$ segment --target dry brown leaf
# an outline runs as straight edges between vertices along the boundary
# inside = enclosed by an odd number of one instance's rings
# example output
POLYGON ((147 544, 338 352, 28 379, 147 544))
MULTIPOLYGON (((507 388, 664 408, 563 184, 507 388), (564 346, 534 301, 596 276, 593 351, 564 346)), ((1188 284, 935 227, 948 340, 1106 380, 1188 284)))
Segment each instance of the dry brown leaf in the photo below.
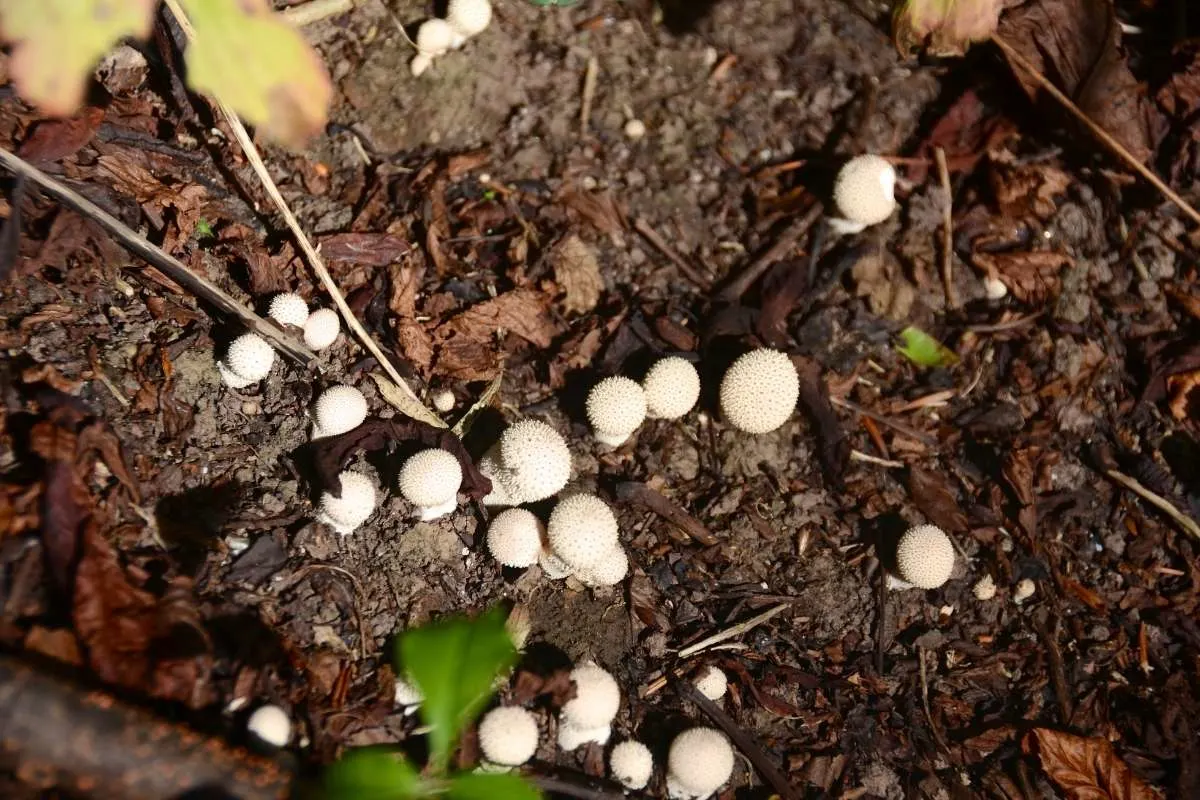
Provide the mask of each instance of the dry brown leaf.
POLYGON ((36 165, 54 162, 74 154, 91 140, 106 115, 104 109, 90 106, 81 110, 70 118, 40 121, 33 128, 29 136, 21 145, 18 151, 18 155, 36 165))
POLYGON ((604 284, 595 250, 574 233, 564 237, 555 247, 550 256, 554 268, 555 280, 564 293, 562 303, 565 313, 585 313, 595 308, 604 289, 604 284))
POLYGON ((1066 192, 1074 180, 1065 172, 1049 165, 1032 165, 1019 163, 1014 155, 1007 150, 993 150, 988 153, 990 164, 988 177, 999 210, 1004 216, 1018 218, 1030 214, 1044 220, 1052 216, 1058 210, 1054 197, 1066 192))
POLYGON ((972 259, 976 267, 989 273, 994 272, 1018 300, 1035 305, 1043 303, 1058 293, 1060 286, 1058 272, 1073 262, 1068 254, 1043 251, 1036 252, 974 253, 972 259))
POLYGON ((323 237, 320 241, 320 252, 328 261, 346 261, 362 266, 386 267, 396 262, 409 251, 409 244, 404 238, 386 233, 344 233, 323 237))
POLYGON ((435 335, 443 343, 452 338, 463 339, 478 343, 493 344, 501 331, 512 333, 540 348, 549 347, 558 330, 548 312, 546 295, 531 289, 517 289, 476 305, 452 317, 436 329, 435 335))
POLYGON ((613 237, 618 236, 629 226, 624 213, 617 201, 610 192, 587 192, 573 188, 566 188, 557 198, 563 205, 577 213, 583 220, 601 232, 613 237))
POLYGON ((964 532, 967 526, 967 518, 949 485, 949 480, 943 472, 926 470, 913 465, 909 470, 907 484, 908 491, 915 505, 929 521, 948 532, 964 532))
POLYGON ((1025 751, 1037 755, 1045 772, 1063 791, 1069 800, 1157 800, 1161 797, 1155 790, 1135 776, 1129 768, 1116 754, 1111 744, 1103 738, 1087 738, 1045 728, 1036 728, 1022 740, 1025 751))
POLYGON ((1172 395, 1169 407, 1173 417, 1178 421, 1183 422, 1189 419, 1189 408, 1200 405, 1200 393, 1195 391, 1200 387, 1200 370, 1171 375, 1167 380, 1167 386, 1172 395), (1195 393, 1197 399, 1192 399, 1195 393))

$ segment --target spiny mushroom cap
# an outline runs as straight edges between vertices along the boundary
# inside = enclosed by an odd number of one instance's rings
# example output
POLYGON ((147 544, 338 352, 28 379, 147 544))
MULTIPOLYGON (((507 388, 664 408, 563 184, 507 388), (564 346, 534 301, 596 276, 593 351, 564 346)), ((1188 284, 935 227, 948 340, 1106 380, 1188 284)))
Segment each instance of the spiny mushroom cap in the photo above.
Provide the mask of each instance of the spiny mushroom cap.
POLYGON ((534 514, 524 509, 512 508, 504 511, 492 518, 487 534, 487 544, 489 550, 499 563, 507 567, 518 568, 525 568, 537 563, 542 549, 544 526, 534 514))
POLYGON ((492 484, 492 490, 481 500, 485 506, 514 506, 522 502, 519 491, 516 486, 514 476, 500 465, 499 448, 498 443, 480 458, 477 464, 480 473, 489 479, 492 484))
POLYGON ((901 578, 914 586, 924 589, 933 589, 942 586, 949 578, 954 567, 955 553, 951 540, 943 530, 934 525, 919 525, 908 530, 898 542, 896 554, 897 568, 901 578))
POLYGON ((894 193, 896 178, 895 169, 888 161, 876 155, 863 155, 851 159, 841 168, 835 181, 834 192, 834 203, 841 218, 860 226, 871 226, 885 221, 895 210, 896 204, 894 193))
POLYGON ((726 420, 737 429, 754 434, 763 434, 776 430, 788 420, 794 411, 799 395, 799 378, 791 359, 784 353, 769 348, 760 348, 740 356, 723 376, 719 391, 720 408, 726 420))
POLYGON ((698 727, 681 732, 671 743, 668 754, 668 780, 688 795, 696 797, 708 797, 730 779, 734 764, 734 754, 728 739, 720 732, 712 728, 698 727))
POLYGON ((312 349, 319 351, 330 347, 336 340, 340 331, 340 320, 336 311, 328 308, 322 308, 311 313, 303 326, 305 344, 312 349))
POLYGON ((455 456, 441 448, 429 448, 415 453, 406 461, 399 474, 399 487, 402 494, 410 503, 421 508, 439 507, 455 502, 463 479, 461 464, 455 456))
POLYGON ((570 676, 576 687, 576 696, 565 703, 561 711, 561 718, 566 723, 579 729, 593 729, 611 725, 619 709, 620 699, 620 689, 613 676, 593 662, 584 662, 573 669, 570 676))
POLYGON ((539 730, 537 720, 532 713, 521 707, 507 706, 496 708, 486 713, 480 721, 478 729, 480 748, 485 759, 491 763, 506 766, 518 766, 530 760, 535 753, 538 745, 539 730))
POLYGON ((256 381, 239 376, 226 366, 224 362, 218 361, 216 364, 219 374, 223 383, 227 386, 234 389, 239 389, 244 388, 256 382, 256 381))
POLYGON ((618 525, 615 515, 605 502, 595 495, 585 494, 575 494, 560 500, 551 513, 547 527, 548 540, 552 551, 575 570, 584 570, 595 566, 615 548, 619 546, 618 525))
POLYGON ((234 340, 230 345, 224 360, 225 366, 240 378, 253 382, 265 378, 273 365, 275 353, 271 346, 266 340, 254 333, 245 333, 234 340))
POLYGON ((499 466, 510 475, 512 485, 520 492, 520 498, 513 498, 519 503, 534 502, 545 499, 559 492, 566 484, 570 476, 571 458, 569 450, 563 437, 549 425, 538 420, 526 419, 515 423, 507 428, 501 436, 499 466))
POLYGON ((338 474, 341 485, 341 497, 335 497, 329 492, 324 492, 321 497, 319 506, 320 518, 340 533, 348 534, 362 524, 374 511, 376 495, 374 483, 368 476, 358 472, 347 470, 338 474))
POLYGON ((454 409, 456 402, 456 398, 452 391, 444 389, 433 393, 431 397, 432 404, 437 411, 441 413, 448 413, 454 409))
POLYGON ((418 29, 415 43, 419 51, 423 54, 434 56, 440 56, 450 49, 455 38, 455 31, 447 21, 440 19, 430 19, 421 24, 418 29))
POLYGON ((611 725, 604 725, 587 728, 574 725, 567 722, 560 722, 557 734, 557 742, 560 749, 567 751, 573 750, 585 744, 592 743, 603 745, 607 742, 611 735, 611 725))
POLYGON ((337 385, 325 390, 316 401, 314 412, 314 420, 320 436, 335 436, 353 430, 365 420, 368 410, 367 402, 364 396, 357 388, 346 385, 337 385))
POLYGON ((454 31, 464 38, 470 38, 480 33, 488 27, 492 18, 492 8, 489 0, 450 0, 447 9, 446 21, 454 31))
POLYGON ((629 563, 626 551, 619 544, 602 557, 594 566, 580 571, 577 577, 585 584, 589 586, 614 586, 621 582, 627 576, 629 563))
POLYGON ((649 781, 653 770, 653 757, 648 747, 641 742, 631 740, 618 743, 613 749, 609 758, 610 776, 632 791, 643 789, 649 781))
POLYGON ((538 563, 546 577, 552 580, 557 580, 565 578, 572 574, 572 568, 564 561, 548 549, 542 548, 538 557, 538 563))
POLYGON ((287 745, 291 737, 291 722, 286 712, 281 708, 275 705, 264 705, 253 712, 247 720, 247 729, 251 736, 264 743, 276 748, 281 748, 287 745))
POLYGON ((591 389, 586 402, 586 413, 598 439, 603 443, 615 446, 625 441, 644 421, 647 413, 647 403, 644 391, 638 383, 624 376, 607 377, 591 389))
POLYGON ((715 701, 720 699, 726 694, 728 681, 725 673, 716 666, 706 666, 693 682, 696 687, 706 698, 715 701))
POLYGON ((276 295, 269 305, 268 314, 271 318, 283 325, 291 325, 303 328, 309 316, 309 311, 307 303, 299 294, 289 292, 276 295))
POLYGON ((670 356, 655 363, 647 373, 643 382, 648 416, 655 418, 673 420, 684 416, 694 407, 699 398, 701 388, 699 375, 695 367, 689 361, 677 356, 670 356))

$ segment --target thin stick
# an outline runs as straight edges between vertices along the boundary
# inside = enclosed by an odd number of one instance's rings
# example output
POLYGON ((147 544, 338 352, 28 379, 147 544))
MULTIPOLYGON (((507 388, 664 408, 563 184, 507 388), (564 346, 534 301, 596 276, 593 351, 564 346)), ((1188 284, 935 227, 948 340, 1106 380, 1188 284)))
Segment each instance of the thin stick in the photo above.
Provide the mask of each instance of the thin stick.
POLYGON ((108 232, 124 247, 158 269, 178 284, 212 307, 229 316, 234 317, 275 346, 283 355, 305 366, 316 358, 311 350, 253 312, 207 279, 192 271, 182 263, 85 198, 8 151, 0 149, 0 164, 13 173, 29 179, 62 204, 93 221, 108 232))
POLYGON ((582 97, 580 115, 580 137, 587 137, 590 124, 590 117, 598 80, 599 61, 594 55, 589 57, 586 68, 582 90, 582 97))
POLYGON ((823 212, 823 207, 817 202, 804 215, 790 224, 770 248, 743 270, 738 276, 719 292, 719 299, 729 302, 736 301, 772 266, 787 254, 795 244, 817 221, 823 212))
POLYGON ((1010 60, 1020 66, 1037 83, 1084 125, 1098 139, 1131 168, 1137 172, 1196 223, 1200 225, 1200 213, 1172 189, 1153 172, 1139 161, 1120 143, 1076 106, 1070 99, 1039 72, 1037 68, 1001 37, 993 35, 992 40, 1005 54, 1010 60))
POLYGON ((354 5, 353 0, 310 0, 310 2, 284 9, 278 13, 289 23, 298 27, 314 23, 352 10, 354 5))
POLYGON ((869 410, 855 403, 831 395, 830 400, 834 404, 848 409, 869 418, 878 423, 895 430, 911 438, 933 448, 937 445, 936 439, 904 423, 893 420, 885 416, 869 410))
MULTIPOLYGON (((417 403, 421 402, 379 346, 361 324, 347 304, 345 298, 327 269, 317 250, 311 243, 271 177, 259 152, 235 112, 216 97, 212 101, 226 121, 271 200, 281 214, 308 262, 333 300, 345 322, 363 345, 375 358, 396 385, 417 403)), ((177 0, 166 0, 166 5, 189 41, 194 41, 195 31, 177 0)))
POLYGON ((929 701, 929 693, 926 662, 926 649, 918 645, 917 651, 919 660, 919 673, 920 677, 922 702, 927 721, 935 740, 945 754, 949 756, 951 752, 934 722, 929 701))
POLYGON ((852 448, 850 455, 850 460, 891 468, 903 468, 907 466, 904 462, 896 460, 877 457, 852 448))
POLYGON ((947 308, 957 309, 959 304, 953 283, 952 265, 953 261, 953 213, 952 204, 953 198, 949 172, 944 150, 940 147, 935 147, 935 157, 939 178, 945 197, 942 211, 943 221, 943 237, 941 253, 941 274, 947 308))
POLYGON ((1200 524, 1181 512, 1171 503, 1166 499, 1154 493, 1135 479, 1116 470, 1108 469, 1104 473, 1110 478, 1141 497, 1159 509, 1179 525, 1182 530, 1200 541, 1200 524))
POLYGON ((545 792, 564 795, 582 800, 625 800, 629 796, 637 796, 615 791, 607 791, 558 777, 541 775, 526 775, 527 779, 545 792))
POLYGON ((699 287, 707 291, 711 288, 711 281, 694 268, 663 239, 647 222, 640 218, 634 221, 634 229, 642 236, 657 250, 675 265, 683 275, 699 287))

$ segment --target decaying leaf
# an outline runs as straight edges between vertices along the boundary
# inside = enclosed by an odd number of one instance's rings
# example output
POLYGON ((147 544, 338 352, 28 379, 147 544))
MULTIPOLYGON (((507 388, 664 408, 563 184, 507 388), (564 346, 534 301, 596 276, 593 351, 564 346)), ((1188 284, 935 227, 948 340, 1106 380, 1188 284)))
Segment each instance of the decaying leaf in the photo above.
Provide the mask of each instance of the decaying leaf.
POLYGON ((1061 788, 1069 800, 1158 800, 1161 795, 1134 775, 1127 765, 1117 756, 1111 744, 1104 738, 1087 738, 1045 728, 1036 728, 1022 740, 1025 751, 1036 754, 1048 776, 1061 788))
POLYGON ((585 313, 595 308, 605 287, 594 249, 573 233, 564 237, 555 247, 550 256, 553 264, 555 280, 564 292, 563 307, 567 313, 585 313))
POLYGON ((408 242, 403 238, 389 233, 358 233, 352 232, 323 237, 320 242, 320 253, 329 261, 349 261, 361 266, 386 267, 396 262, 410 249, 408 242))
POLYGON ((910 466, 907 478, 907 489, 915 505, 930 522, 951 533, 961 533, 967 528, 967 519, 948 483, 948 479, 943 472, 926 470, 916 466, 910 466))
POLYGON ((971 259, 978 268, 990 274, 995 274, 1008 288, 1016 299, 1035 305, 1043 303, 1058 293, 1060 285, 1058 273, 1073 262, 1068 254, 1045 251, 1032 252, 974 253, 971 259))
POLYGON ((46 113, 57 116, 66 116, 78 109, 83 100, 92 69, 106 51, 124 37, 146 37, 150 31, 157 0, 7 0, 0 4, 0 30, 6 40, 13 43, 9 71, 21 95, 46 113))
POLYGON ((973 42, 985 40, 995 32, 1004 0, 906 0, 898 5, 893 21, 893 41, 901 54, 907 54, 924 45, 931 55, 940 56, 962 55, 973 42))
POLYGON ((988 152, 989 167, 988 178, 999 211, 1006 217, 1017 218, 1029 214, 1044 220, 1050 217, 1057 211, 1056 196, 1064 194, 1072 183, 1071 177, 1063 171, 1052 166, 1042 164, 1032 165, 1020 162, 1013 153, 1005 149, 995 149, 988 152))
POLYGON ((532 289, 517 289, 475 305, 445 321, 434 330, 433 337, 437 352, 436 369, 440 374, 463 380, 491 380, 500 368, 502 359, 498 347, 500 334, 511 333, 540 348, 548 348, 558 330, 548 311, 546 296, 532 289))
POLYGON ((332 84, 321 60, 296 29, 274 13, 267 0, 185 0, 184 5, 195 30, 195 42, 187 49, 186 60, 189 81, 198 90, 218 98, 267 135, 289 146, 298 147, 324 127, 332 94, 332 84))

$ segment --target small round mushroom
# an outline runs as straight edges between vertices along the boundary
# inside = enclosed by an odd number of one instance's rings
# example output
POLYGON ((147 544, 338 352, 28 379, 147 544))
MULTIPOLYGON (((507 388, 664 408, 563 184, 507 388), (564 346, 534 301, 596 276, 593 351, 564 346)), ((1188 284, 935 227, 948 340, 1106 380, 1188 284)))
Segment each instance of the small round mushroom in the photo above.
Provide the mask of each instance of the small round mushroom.
POLYGON ((347 470, 338 474, 341 485, 341 496, 337 497, 327 491, 321 494, 318 511, 318 519, 334 528, 339 533, 345 535, 351 533, 370 517, 374 510, 376 495, 374 483, 368 476, 358 472, 347 470))
POLYGON ((433 393, 431 399, 434 409, 440 413, 447 413, 453 410, 456 403, 456 399, 454 393, 446 388, 433 393))
POLYGON ((611 735, 611 725, 605 725, 588 728, 581 727, 565 722, 560 722, 557 734, 557 741, 559 748, 565 751, 571 751, 583 745, 591 743, 602 745, 606 744, 611 735))
POLYGON ((479 742, 482 756, 488 763, 505 767, 514 767, 524 764, 532 758, 538 746, 539 730, 536 717, 526 709, 515 706, 503 706, 491 710, 482 717, 478 727, 479 742))
POLYGON ((487 534, 487 543, 489 551, 504 566, 512 568, 525 568, 537 563, 541 552, 545 527, 535 515, 527 510, 519 508, 509 508, 492 518, 487 534))
POLYGON ((551 513, 547 526, 547 536, 552 552, 577 571, 589 569, 597 565, 619 545, 619 527, 615 516, 607 504, 597 496, 588 494, 575 494, 560 500, 551 513))
POLYGON ((517 505, 543 500, 561 491, 570 477, 571 457, 566 443, 562 436, 549 425, 538 420, 528 419, 513 423, 505 430, 496 446, 480 460, 480 472, 494 481, 493 493, 484 498, 485 505, 517 505))
POLYGON ((551 551, 543 547, 538 557, 538 563, 546 577, 552 580, 557 580, 565 578, 571 575, 573 571, 569 565, 551 551))
POLYGON ((894 167, 885 159, 876 155, 862 155, 851 159, 841 168, 836 178, 833 193, 837 216, 829 219, 830 226, 838 233, 857 233, 870 226, 878 224, 889 218, 896 208, 895 192, 896 174, 894 167))
POLYGON ((715 792, 731 778, 734 762, 734 754, 728 739, 718 730, 705 727, 697 727, 682 732, 672 741, 668 753, 668 792, 670 797, 689 800, 707 797, 715 792))
POLYGON ((699 375, 695 367, 689 361, 677 356, 669 356, 656 362, 647 373, 643 381, 648 417, 671 420, 683 417, 692 410, 699 398, 701 388, 699 375))
POLYGON ((744 354, 735 361, 724 375, 719 390, 719 401, 722 413, 729 424, 742 431, 754 434, 764 434, 778 429, 791 417, 799 397, 799 378, 794 365, 786 354, 773 349, 761 348, 744 354))
POLYGON ((401 494, 418 509, 421 521, 430 521, 454 512, 457 507, 457 495, 463 479, 461 464, 454 455, 441 448, 430 448, 415 453, 406 461, 399 474, 399 486, 401 494))
POLYGON ((435 58, 444 54, 451 48, 456 36, 454 28, 445 20, 435 18, 427 20, 420 25, 417 31, 415 43, 419 53, 435 58))
POLYGON ((490 0, 449 0, 447 10, 446 21, 455 34, 451 47, 456 48, 461 47, 466 40, 483 32, 490 24, 492 17, 492 8, 490 0))
POLYGON ((272 299, 268 309, 268 315, 282 325, 289 325, 303 328, 310 314, 307 303, 299 294, 289 292, 278 294, 272 299))
POLYGON ((632 141, 637 141, 643 138, 647 133, 647 127, 644 121, 636 118, 631 118, 625 124, 623 128, 623 132, 626 137, 632 141))
POLYGON ((997 588, 994 579, 991 574, 986 574, 977 581, 973 587, 973 593, 976 598, 981 601, 988 601, 994 598, 997 592, 997 588))
POLYGON ((266 340, 254 333, 245 333, 234 340, 230 345, 222 362, 225 369, 221 376, 229 383, 225 373, 230 373, 245 382, 240 386, 231 386, 237 388, 259 381, 267 376, 274 362, 275 352, 266 340))
POLYGON ((260 707, 251 714, 247 721, 247 730, 252 740, 261 745, 274 749, 278 749, 286 746, 291 739, 291 722, 286 712, 278 706, 269 704, 260 707))
POLYGON ((609 758, 609 769, 612 778, 631 790, 642 790, 648 783, 653 771, 653 758, 650 750, 645 744, 632 740, 621 742, 614 747, 609 758))
POLYGON ((397 676, 395 680, 394 697, 394 702, 397 707, 403 709, 406 716, 415 712, 424 701, 424 696, 415 683, 404 677, 397 676))
POLYGON ((577 576, 585 585, 593 587, 605 587, 618 585, 627 575, 629 563, 626 551, 619 544, 601 558, 594 566, 579 571, 577 576))
POLYGON ((1015 587, 1013 592, 1012 599, 1015 604, 1021 604, 1033 596, 1036 591, 1036 583, 1031 579, 1026 578, 1018 582, 1015 587))
POLYGON ((304 324, 304 341, 307 346, 316 351, 321 351, 333 345, 337 338, 340 331, 340 320, 336 311, 328 308, 322 308, 312 312, 304 324))
POLYGON ((576 695, 565 703, 560 712, 561 721, 578 729, 591 730, 611 725, 619 709, 620 701, 620 689, 614 677, 608 672, 593 662, 587 661, 578 665, 571 671, 570 676, 576 687, 576 695))
POLYGON ((694 681, 696 688, 706 697, 710 700, 717 701, 724 697, 727 691, 728 681, 726 674, 719 668, 711 665, 703 668, 694 681))
POLYGON ((326 390, 318 397, 314 409, 314 424, 313 439, 339 435, 357 427, 365 420, 368 410, 367 402, 364 396, 357 388, 346 385, 337 385, 326 390))
POLYGON ((988 276, 983 279, 983 286, 986 297, 990 300, 999 300, 1005 297, 1008 293, 1008 288, 1004 281, 995 276, 988 276))
POLYGON ((953 545, 947 534, 935 525, 919 525, 908 530, 897 544, 896 563, 899 576, 908 583, 923 589, 934 589, 943 585, 949 578, 954 567, 955 553, 953 545))
POLYGON ((587 398, 586 413, 595 433, 596 439, 603 444, 615 447, 624 443, 646 418, 647 408, 645 393, 640 385, 627 377, 616 376, 606 378, 593 387, 587 398))

